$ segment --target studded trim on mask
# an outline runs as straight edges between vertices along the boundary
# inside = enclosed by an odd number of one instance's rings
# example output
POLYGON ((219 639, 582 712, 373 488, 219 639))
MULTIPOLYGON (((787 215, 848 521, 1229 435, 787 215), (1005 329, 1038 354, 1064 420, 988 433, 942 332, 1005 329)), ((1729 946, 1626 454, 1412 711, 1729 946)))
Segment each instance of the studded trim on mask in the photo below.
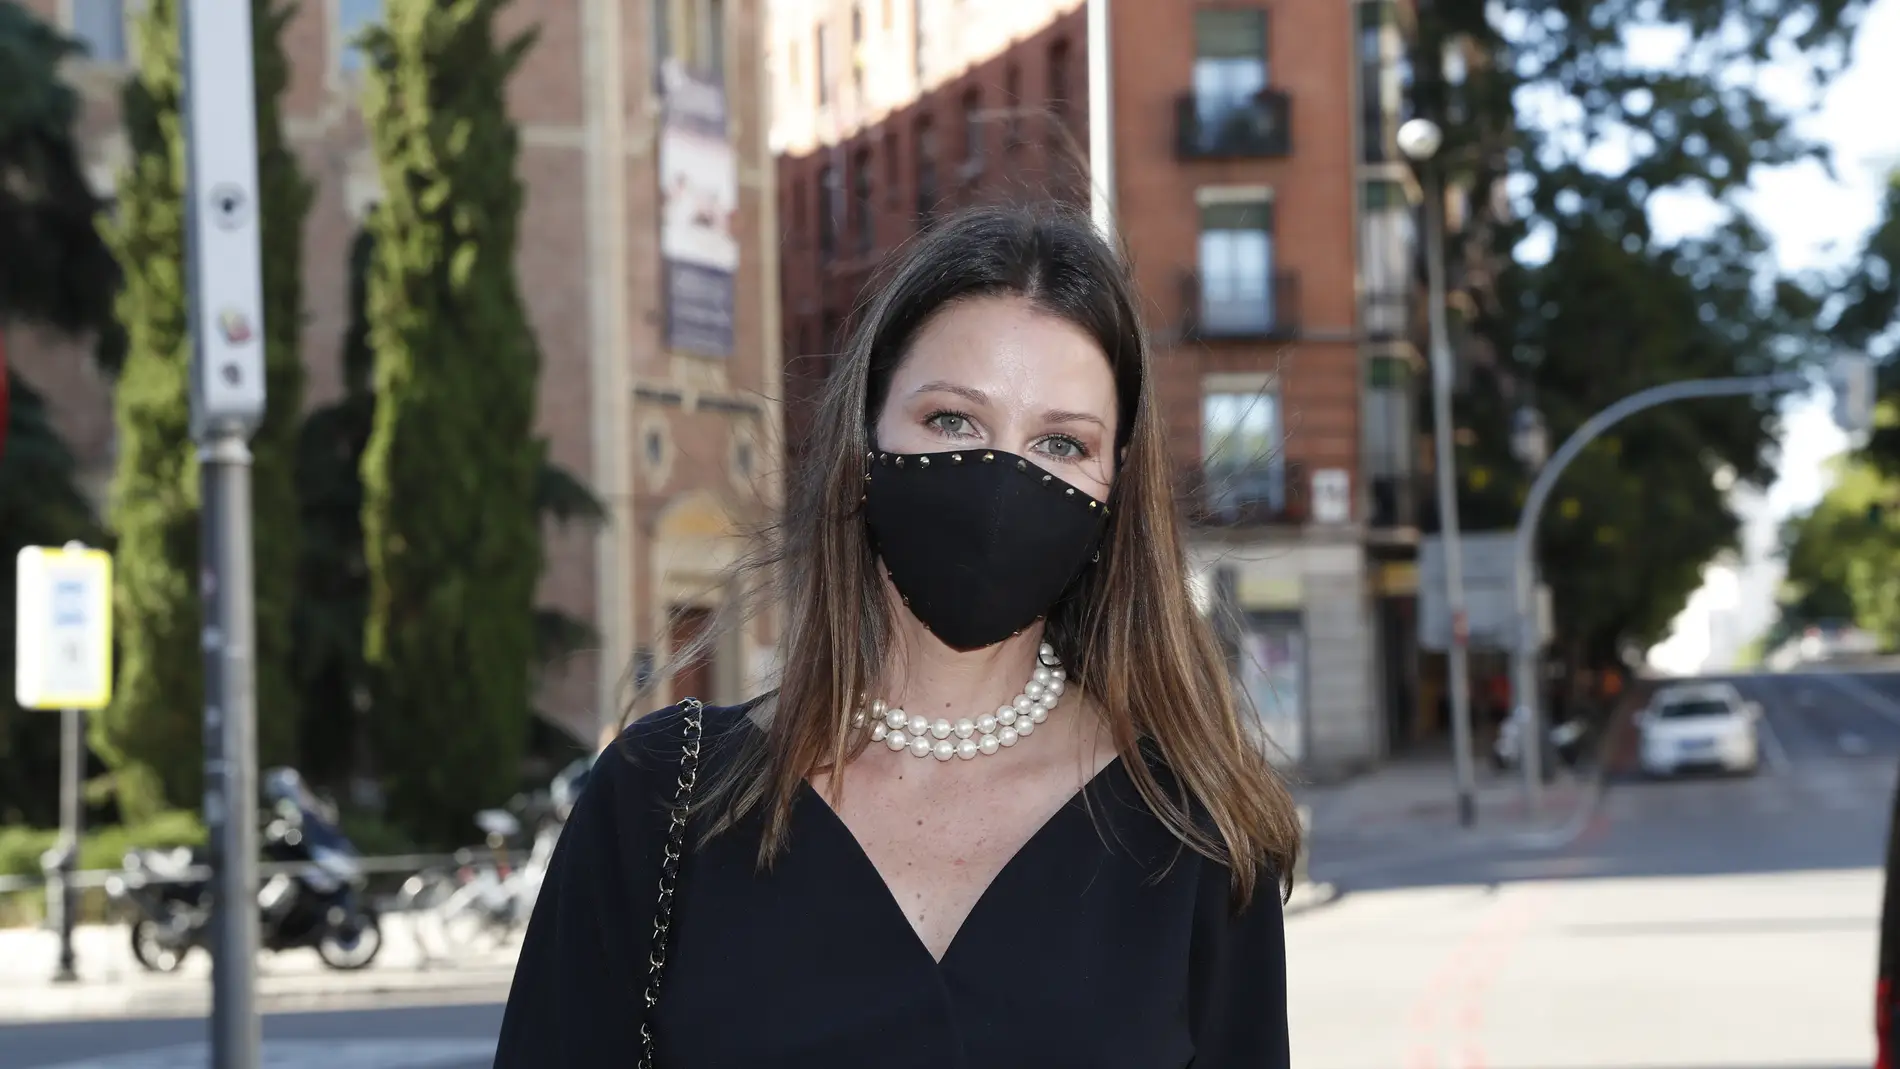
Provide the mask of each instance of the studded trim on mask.
POLYGON ((994 464, 999 461, 1091 511, 1098 511, 1104 517, 1109 516, 1109 506, 1026 459, 990 450, 967 450, 924 454, 907 454, 871 451, 866 454, 865 482, 872 482, 875 467, 889 468, 891 474, 907 471, 916 474, 928 472, 934 465, 976 463, 994 464))

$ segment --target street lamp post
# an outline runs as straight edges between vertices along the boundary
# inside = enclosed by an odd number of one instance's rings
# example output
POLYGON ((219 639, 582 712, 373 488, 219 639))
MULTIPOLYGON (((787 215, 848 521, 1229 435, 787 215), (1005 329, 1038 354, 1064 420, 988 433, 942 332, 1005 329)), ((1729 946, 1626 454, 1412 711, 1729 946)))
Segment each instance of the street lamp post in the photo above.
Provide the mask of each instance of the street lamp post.
POLYGON ((1442 169, 1433 162, 1443 140, 1442 130, 1429 119, 1417 118, 1405 122, 1397 133, 1398 148, 1422 170, 1427 186, 1425 205, 1432 379, 1438 508, 1451 635, 1447 650, 1454 757, 1460 825, 1470 827, 1475 821, 1475 786, 1467 652, 1468 630, 1462 569, 1463 564, 1457 501, 1451 401, 1454 370, 1447 329, 1442 169))
MULTIPOLYGON (((1598 412, 1572 433, 1538 471, 1525 498, 1514 535, 1513 548, 1514 596, 1518 630, 1512 652, 1513 686, 1516 693, 1527 798, 1533 811, 1540 807, 1542 796, 1542 740, 1536 658, 1541 647, 1534 589, 1534 550, 1537 525, 1557 479, 1582 450, 1609 428, 1634 413, 1676 400, 1757 395, 1805 385, 1807 376, 1799 371, 1756 376, 1678 381, 1639 391, 1598 412)), ((1534 431, 1529 425, 1535 414, 1520 413, 1515 435, 1522 454, 1528 463, 1542 439, 1541 420, 1534 431)))

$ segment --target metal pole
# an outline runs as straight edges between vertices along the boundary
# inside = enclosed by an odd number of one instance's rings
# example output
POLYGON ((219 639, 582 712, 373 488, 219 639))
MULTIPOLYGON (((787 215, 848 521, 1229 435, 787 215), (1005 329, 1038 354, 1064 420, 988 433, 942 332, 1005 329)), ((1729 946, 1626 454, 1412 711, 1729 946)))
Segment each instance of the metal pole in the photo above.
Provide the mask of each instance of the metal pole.
POLYGON ((1114 242, 1115 178, 1113 151, 1114 114, 1109 0, 1087 0, 1088 112, 1091 218, 1100 233, 1114 242))
POLYGON ((1589 443, 1626 417, 1652 407, 1679 400, 1752 395, 1805 385, 1808 378, 1798 371, 1759 376, 1692 380, 1665 384, 1637 392, 1598 412, 1569 436, 1537 474, 1527 494, 1513 538, 1514 596, 1520 633, 1512 651, 1513 684, 1520 712, 1527 800, 1534 812, 1542 803, 1542 733, 1536 660, 1541 643, 1536 617, 1534 581, 1534 550, 1536 533, 1541 514, 1559 476, 1589 443))
POLYGON ((260 1032, 255 1003, 255 963, 258 946, 257 885, 257 786, 253 657, 252 544, 250 489, 251 454, 242 435, 225 432, 201 448, 203 579, 203 625, 206 771, 204 809, 214 880, 213 1004, 212 1013, 213 1069, 257 1069, 260 1056, 260 1032))
POLYGON ((1442 172, 1433 166, 1425 205, 1434 419, 1437 491, 1448 607, 1452 632, 1447 655, 1459 823, 1467 828, 1475 823, 1475 791, 1467 652, 1468 635, 1462 569, 1462 553, 1456 489, 1452 402, 1454 367, 1447 331, 1442 172))
POLYGON ((180 7, 187 173, 185 210, 189 324, 193 344, 192 429, 201 469, 201 577, 205 774, 203 805, 213 877, 211 1059, 212 1069, 259 1069, 261 1041, 255 998, 258 851, 254 671, 254 627, 249 438, 265 414, 265 361, 251 4, 229 0, 184 0, 180 7))
POLYGON ((73 940, 80 900, 74 876, 77 870, 84 829, 83 785, 85 770, 85 712, 76 708, 62 709, 61 837, 55 874, 57 885, 50 896, 58 910, 59 957, 53 980, 58 983, 75 982, 78 978, 73 940))

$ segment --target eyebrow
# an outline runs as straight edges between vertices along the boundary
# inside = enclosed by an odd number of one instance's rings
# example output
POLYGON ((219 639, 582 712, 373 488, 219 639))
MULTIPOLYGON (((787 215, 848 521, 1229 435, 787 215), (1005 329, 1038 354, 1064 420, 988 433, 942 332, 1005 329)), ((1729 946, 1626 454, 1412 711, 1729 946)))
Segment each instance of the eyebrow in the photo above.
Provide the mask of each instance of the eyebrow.
MULTIPOLYGON (((947 393, 961 397, 973 404, 988 405, 990 400, 985 392, 974 388, 945 381, 934 381, 923 384, 913 391, 913 396, 937 392, 947 393)), ((1053 409, 1043 413, 1043 419, 1050 423, 1091 423, 1102 429, 1107 430, 1105 421, 1091 413, 1076 411, 1053 409)))

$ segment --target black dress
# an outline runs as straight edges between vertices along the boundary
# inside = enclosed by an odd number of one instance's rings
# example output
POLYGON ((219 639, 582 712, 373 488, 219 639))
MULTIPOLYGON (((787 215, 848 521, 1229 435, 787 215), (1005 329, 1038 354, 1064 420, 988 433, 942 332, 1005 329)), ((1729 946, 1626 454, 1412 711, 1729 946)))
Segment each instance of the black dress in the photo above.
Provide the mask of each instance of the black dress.
MULTIPOLYGON (((814 790, 805 787, 791 814, 787 848, 768 872, 755 867, 761 822, 757 814, 690 855, 682 874, 665 985, 656 1016, 659 1069, 738 1069, 757 1066, 889 1069, 1222 1069, 1289 1065, 1283 928, 1276 881, 1265 870, 1248 909, 1231 908, 1228 869, 1184 849, 1145 808, 1118 758, 1034 834, 983 893, 939 963, 932 958, 854 837, 814 790)), ((495 1069, 631 1069, 635 1066, 662 843, 681 743, 682 714, 675 708, 640 721, 600 758, 554 855, 522 949, 501 1033, 495 1069)), ((706 709, 701 783, 735 733, 757 730, 739 709, 706 709)))

